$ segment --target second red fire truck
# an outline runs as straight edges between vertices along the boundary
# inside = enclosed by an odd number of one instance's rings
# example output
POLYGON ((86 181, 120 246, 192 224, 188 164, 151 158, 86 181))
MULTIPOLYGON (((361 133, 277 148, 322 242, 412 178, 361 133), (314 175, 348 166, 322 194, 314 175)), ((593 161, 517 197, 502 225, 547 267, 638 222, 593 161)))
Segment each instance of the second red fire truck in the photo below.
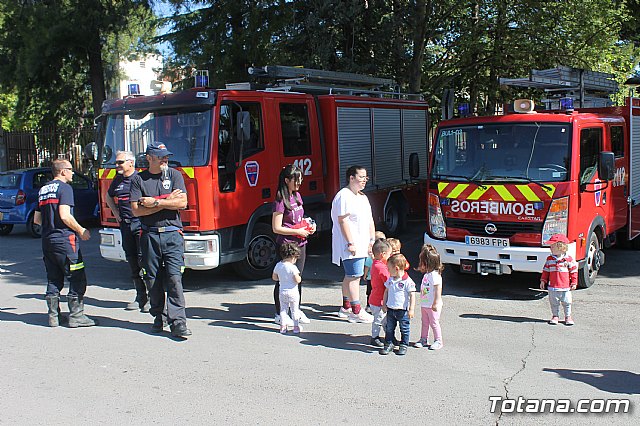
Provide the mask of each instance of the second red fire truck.
POLYGON ((441 254, 442 260, 460 272, 478 274, 507 274, 516 271, 540 273, 550 249, 544 244, 554 234, 559 233, 567 236, 571 242, 568 252, 580 263, 579 286, 586 287, 592 285, 604 260, 603 249, 617 242, 634 240, 640 233, 640 98, 628 98, 624 106, 573 108, 565 98, 560 100, 566 108, 560 111, 534 111, 532 103, 524 100, 515 103, 516 112, 498 116, 458 118, 441 122, 438 127, 431 159, 428 199, 428 222, 424 242, 435 246, 441 254))

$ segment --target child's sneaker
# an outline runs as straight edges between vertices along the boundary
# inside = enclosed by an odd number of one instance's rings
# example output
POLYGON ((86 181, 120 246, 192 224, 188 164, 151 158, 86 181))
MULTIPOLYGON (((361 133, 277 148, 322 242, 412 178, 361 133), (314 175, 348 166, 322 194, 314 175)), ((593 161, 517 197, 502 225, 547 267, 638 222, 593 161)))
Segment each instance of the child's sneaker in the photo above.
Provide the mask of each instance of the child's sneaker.
POLYGON ((550 325, 557 325, 559 321, 559 318, 557 316, 553 316, 549 322, 547 323, 550 325))
POLYGON ((299 313, 300 315, 299 322, 305 324, 309 324, 310 322, 309 318, 306 316, 304 312, 300 310, 299 313))
POLYGON ((427 346, 427 340, 425 339, 420 339, 419 341, 415 342, 414 347, 418 348, 422 348, 426 346, 427 346))
POLYGON ((573 326, 575 324, 571 316, 567 316, 565 319, 565 325, 568 326, 573 326))
POLYGON ((281 320, 281 318, 279 314, 275 314, 274 321, 275 324, 280 324, 281 320))
POLYGON ((298 334, 302 331, 302 327, 300 326, 294 326, 293 329, 293 334, 298 334))
POLYGON ((392 352, 393 352, 394 347, 392 343, 387 344, 386 342, 385 345, 379 352, 380 355, 387 355, 392 352))
POLYGON ((367 305, 365 309, 366 312, 370 314, 372 314, 372 311, 369 305, 367 305))
POLYGON ((342 307, 341 307, 337 314, 339 318, 348 318, 351 313, 352 313, 352 309, 351 308, 347 309, 345 309, 342 307))
POLYGON ((379 338, 381 337, 374 337, 376 338, 371 338, 370 343, 371 346, 380 347, 384 347, 384 342, 379 338))
POLYGON ((399 347, 398 352, 397 350, 397 355, 406 355, 408 348, 406 345, 402 344, 399 347))
POLYGON ((432 343, 432 345, 428 348, 431 350, 438 350, 442 348, 443 346, 442 342, 437 340, 432 343))
POLYGON ((285 326, 281 326, 280 329, 280 333, 282 334, 286 334, 287 332, 287 327, 285 326))
POLYGON ((349 314, 348 319, 349 323, 372 323, 373 321, 373 316, 367 313, 363 310, 362 310, 357 314, 352 314, 354 313, 349 314))

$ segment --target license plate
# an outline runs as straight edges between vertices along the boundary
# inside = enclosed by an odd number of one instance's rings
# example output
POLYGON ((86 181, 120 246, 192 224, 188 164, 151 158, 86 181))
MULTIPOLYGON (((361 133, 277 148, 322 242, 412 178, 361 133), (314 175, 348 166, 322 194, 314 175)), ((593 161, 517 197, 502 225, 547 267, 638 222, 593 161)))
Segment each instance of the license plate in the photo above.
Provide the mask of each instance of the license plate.
POLYGON ((509 247, 509 239, 505 238, 482 237, 470 236, 465 236, 465 243, 468 245, 486 246, 495 247, 509 247))

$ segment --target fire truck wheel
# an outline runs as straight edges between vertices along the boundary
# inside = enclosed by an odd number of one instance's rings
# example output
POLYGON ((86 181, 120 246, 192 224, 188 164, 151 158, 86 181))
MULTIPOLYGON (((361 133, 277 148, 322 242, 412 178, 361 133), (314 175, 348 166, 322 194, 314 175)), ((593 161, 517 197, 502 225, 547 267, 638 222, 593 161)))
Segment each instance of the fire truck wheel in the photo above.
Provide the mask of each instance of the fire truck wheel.
POLYGON ((596 278, 601 265, 601 249, 599 239, 595 232, 591 232, 589 238, 586 256, 586 262, 582 268, 578 271, 578 288, 587 288, 594 284, 596 278))
POLYGON ((267 278, 271 276, 274 267, 278 260, 277 249, 275 238, 270 225, 263 223, 257 223, 253 229, 247 252, 246 258, 239 262, 233 264, 235 271, 242 277, 249 280, 257 280, 267 278))
POLYGON ((13 225, 11 224, 0 224, 0 235, 7 235, 12 231, 13 227, 13 225))
POLYGON ((401 202, 396 198, 392 198, 387 204, 384 211, 384 224, 387 232, 391 235, 396 235, 401 232, 406 226, 406 214, 401 202))
POLYGON ((34 213, 33 213, 28 217, 27 224, 27 229, 30 235, 34 238, 41 238, 41 226, 34 223, 34 213))

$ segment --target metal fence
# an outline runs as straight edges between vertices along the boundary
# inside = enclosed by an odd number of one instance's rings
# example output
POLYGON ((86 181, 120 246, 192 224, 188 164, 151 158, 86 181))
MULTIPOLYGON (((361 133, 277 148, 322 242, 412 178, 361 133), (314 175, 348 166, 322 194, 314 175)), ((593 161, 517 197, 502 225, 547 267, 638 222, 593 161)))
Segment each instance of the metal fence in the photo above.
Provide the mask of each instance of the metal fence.
POLYGON ((87 126, 82 128, 66 129, 52 128, 30 129, 15 131, 0 131, 0 171, 34 167, 50 166, 52 160, 58 158, 67 158, 76 170, 86 173, 90 169, 91 165, 84 155, 84 147, 95 139, 95 126, 87 126))

